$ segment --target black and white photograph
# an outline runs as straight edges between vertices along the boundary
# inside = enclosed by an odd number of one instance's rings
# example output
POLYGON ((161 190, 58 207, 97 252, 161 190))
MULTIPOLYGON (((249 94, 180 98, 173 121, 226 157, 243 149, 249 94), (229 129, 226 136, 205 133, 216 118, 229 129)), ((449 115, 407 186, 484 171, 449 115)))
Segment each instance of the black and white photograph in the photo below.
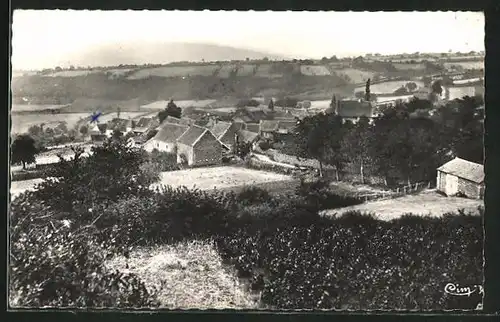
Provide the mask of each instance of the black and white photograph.
POLYGON ((14 10, 12 19, 9 136, 8 263, 7 274, 9 310, 40 309, 178 310, 311 311, 481 311, 483 302, 484 132, 485 105, 484 96, 485 20, 482 12, 450 11, 376 12, 290 11, 14 10))

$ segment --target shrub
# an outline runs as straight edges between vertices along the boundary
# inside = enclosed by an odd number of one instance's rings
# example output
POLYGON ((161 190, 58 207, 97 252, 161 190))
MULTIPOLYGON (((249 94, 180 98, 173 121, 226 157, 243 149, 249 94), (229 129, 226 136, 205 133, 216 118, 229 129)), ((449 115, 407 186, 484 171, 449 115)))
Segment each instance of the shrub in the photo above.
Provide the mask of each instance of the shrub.
POLYGON ((242 99, 237 102, 236 107, 240 108, 249 106, 250 107, 258 107, 260 104, 261 103, 253 99, 242 99))
POLYGON ((271 148, 271 146, 270 142, 266 141, 262 141, 260 142, 259 143, 259 148, 264 151, 265 151, 271 148))
POLYGON ((329 185, 328 181, 321 179, 310 181, 301 180, 301 184, 297 187, 296 192, 297 196, 304 198, 307 204, 314 209, 320 210, 325 209, 331 209, 350 206, 362 203, 362 201, 357 198, 348 196, 341 196, 332 192, 329 185))
POLYGON ((272 198, 267 190, 256 187, 249 186, 251 187, 245 187, 242 191, 238 193, 236 197, 236 201, 243 205, 259 204, 271 201, 272 198))

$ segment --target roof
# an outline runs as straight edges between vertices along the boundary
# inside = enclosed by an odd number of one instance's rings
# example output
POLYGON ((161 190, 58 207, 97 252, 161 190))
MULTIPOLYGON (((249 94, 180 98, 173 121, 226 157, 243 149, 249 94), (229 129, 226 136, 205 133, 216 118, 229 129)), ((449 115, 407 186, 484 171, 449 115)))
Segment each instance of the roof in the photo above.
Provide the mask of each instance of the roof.
POLYGON ((145 128, 149 125, 152 120, 152 118, 149 118, 144 117, 140 118, 136 125, 136 127, 141 128, 145 128))
POLYGON ((337 109, 337 114, 343 117, 362 117, 360 116, 371 117, 372 115, 372 106, 369 102, 353 100, 343 100, 338 103, 337 109))
POLYGON ((98 127, 99 131, 104 132, 107 130, 107 125, 106 123, 100 124, 102 123, 98 124, 97 125, 97 129, 98 127))
POLYGON ((184 133, 188 130, 188 126, 180 124, 166 123, 162 123, 158 132, 152 139, 168 143, 175 143, 178 138, 184 133))
POLYGON ((260 125, 260 131, 269 132, 273 132, 278 130, 279 126, 279 121, 261 120, 260 125))
POLYGON ((209 132, 209 130, 205 128, 194 125, 193 125, 178 138, 178 143, 181 143, 190 146, 194 146, 194 144, 206 133, 204 132, 209 132))
POLYGON ((218 121, 212 125, 209 129, 214 135, 216 138, 220 139, 231 126, 233 124, 226 122, 218 121))
POLYGON ((252 123, 247 123, 246 126, 246 130, 252 132, 258 133, 260 128, 260 124, 252 123))
POLYGON ((257 133, 245 130, 239 130, 238 133, 238 139, 244 142, 253 142, 258 136, 258 134, 257 133))
POLYGON ((456 158, 446 163, 437 169, 439 171, 459 177, 476 183, 480 183, 484 182, 484 169, 483 165, 462 159, 456 158))

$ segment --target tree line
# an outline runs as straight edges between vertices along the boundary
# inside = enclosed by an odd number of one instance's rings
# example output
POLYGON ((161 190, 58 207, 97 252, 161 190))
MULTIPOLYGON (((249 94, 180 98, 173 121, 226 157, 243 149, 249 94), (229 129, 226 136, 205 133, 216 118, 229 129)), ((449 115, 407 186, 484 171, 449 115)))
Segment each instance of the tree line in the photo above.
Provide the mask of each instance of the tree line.
POLYGON ((380 112, 379 116, 372 119, 362 117, 356 122, 343 119, 332 111, 307 117, 299 121, 291 139, 285 146, 283 152, 301 157, 316 159, 320 164, 320 175, 324 176, 324 166, 328 165, 335 170, 335 175, 338 180, 349 169, 355 168, 364 183, 368 175, 382 177, 386 185, 426 181, 432 181, 435 177, 436 168, 456 156, 474 162, 483 163, 483 113, 477 108, 483 104, 482 99, 475 97, 465 97, 450 102, 439 108, 434 108, 428 100, 415 99, 407 103, 399 103, 380 112))

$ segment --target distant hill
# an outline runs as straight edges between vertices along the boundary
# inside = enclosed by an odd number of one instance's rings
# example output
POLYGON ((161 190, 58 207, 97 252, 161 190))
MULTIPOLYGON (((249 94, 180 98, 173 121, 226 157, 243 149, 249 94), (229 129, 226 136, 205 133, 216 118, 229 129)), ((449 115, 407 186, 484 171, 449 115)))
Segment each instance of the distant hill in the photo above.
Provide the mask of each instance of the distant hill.
POLYGON ((198 62, 205 61, 223 61, 253 59, 262 59, 266 57, 272 60, 281 60, 286 58, 284 56, 263 52, 239 48, 211 44, 193 43, 155 43, 141 42, 143 43, 113 44, 89 49, 85 51, 72 54, 64 58, 65 63, 69 61, 73 66, 115 66, 121 64, 137 64, 139 65, 147 63, 156 64, 163 64, 182 61, 198 62))

